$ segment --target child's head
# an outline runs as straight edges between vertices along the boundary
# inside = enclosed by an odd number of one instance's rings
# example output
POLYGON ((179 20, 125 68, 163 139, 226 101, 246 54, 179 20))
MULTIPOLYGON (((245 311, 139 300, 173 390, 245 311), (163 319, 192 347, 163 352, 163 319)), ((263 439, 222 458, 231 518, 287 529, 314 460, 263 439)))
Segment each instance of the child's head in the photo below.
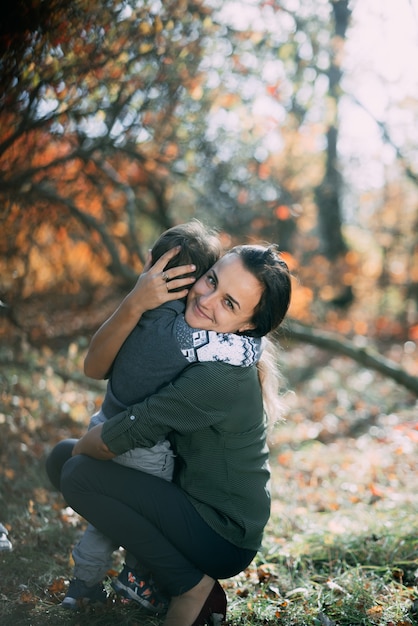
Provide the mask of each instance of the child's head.
POLYGON ((181 249, 177 255, 170 260, 164 269, 167 270, 173 267, 189 264, 194 264, 196 268, 194 275, 197 281, 218 260, 221 254, 221 246, 218 238, 213 231, 209 231, 197 220, 193 220, 187 223, 175 226, 165 231, 158 239, 155 243, 151 251, 153 265, 166 251, 181 245, 181 249))

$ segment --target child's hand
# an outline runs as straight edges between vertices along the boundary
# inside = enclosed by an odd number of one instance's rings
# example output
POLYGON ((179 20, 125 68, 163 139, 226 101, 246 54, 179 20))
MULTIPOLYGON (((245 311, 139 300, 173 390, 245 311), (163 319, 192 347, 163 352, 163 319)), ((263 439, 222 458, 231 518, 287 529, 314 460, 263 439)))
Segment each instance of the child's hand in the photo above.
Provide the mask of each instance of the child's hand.
POLYGON ((101 435, 103 424, 99 424, 91 429, 75 444, 72 454, 74 456, 80 454, 84 454, 93 458, 101 460, 109 460, 117 456, 113 453, 112 453, 103 441, 101 435))

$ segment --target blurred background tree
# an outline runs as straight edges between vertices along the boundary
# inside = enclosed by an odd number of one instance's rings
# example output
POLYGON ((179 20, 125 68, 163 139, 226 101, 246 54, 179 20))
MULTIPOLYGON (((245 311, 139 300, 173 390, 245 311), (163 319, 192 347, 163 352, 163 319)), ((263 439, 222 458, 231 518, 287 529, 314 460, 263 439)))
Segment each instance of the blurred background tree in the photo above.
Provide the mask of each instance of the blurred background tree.
MULTIPOLYGON (((87 323, 80 310, 128 289, 141 269, 148 248, 161 230, 195 216, 219 230, 225 247, 240 241, 273 241, 280 244, 296 278, 291 317, 319 328, 333 329, 345 335, 415 342, 418 336, 417 153, 416 100, 412 90, 396 91, 396 76, 380 76, 370 63, 361 68, 352 47, 365 23, 371 25, 370 47, 386 27, 385 12, 375 4, 375 14, 361 14, 363 3, 348 0, 290 1, 129 0, 17 1, 11 4, 0 29, 0 251, 0 294, 14 323, 29 329, 33 339, 52 326, 45 311, 70 309, 80 328, 87 323), (357 85, 372 78, 386 96, 384 111, 370 110, 357 85), (368 154, 360 133, 366 117, 375 136, 368 154), (36 302, 41 304, 37 316, 30 318, 36 302)), ((402 19, 414 24, 412 7, 406 0, 402 19)), ((99 323, 89 310, 89 324, 99 323)))

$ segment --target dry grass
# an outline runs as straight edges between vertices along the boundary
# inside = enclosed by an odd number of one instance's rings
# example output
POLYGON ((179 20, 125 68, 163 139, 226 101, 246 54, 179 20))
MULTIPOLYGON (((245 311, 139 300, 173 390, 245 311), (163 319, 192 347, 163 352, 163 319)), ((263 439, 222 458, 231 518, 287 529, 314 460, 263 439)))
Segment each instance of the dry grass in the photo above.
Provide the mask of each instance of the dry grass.
MULTIPOLYGON (((233 579, 223 582, 229 598, 228 625, 409 626, 418 624, 418 551, 417 532, 418 488, 416 470, 418 439, 416 401, 406 391, 344 359, 335 358, 301 380, 287 397, 287 422, 276 427, 271 444, 273 508, 262 551, 249 569, 233 579)), ((9 526, 14 552, 0 555, 0 623, 5 626, 53 625, 60 624, 103 626, 114 624, 156 626, 162 622, 135 609, 111 602, 104 610, 68 614, 59 607, 71 570, 70 549, 82 529, 82 521, 65 507, 59 495, 50 491, 43 467, 45 456, 52 445, 63 436, 81 433, 98 399, 97 392, 70 380, 64 381, 53 372, 64 369, 71 375, 77 373, 83 351, 74 346, 54 358, 50 351, 27 351, 20 365, 5 352, 0 356, 8 368, 0 376, 0 485, 1 521, 9 526)), ((288 374, 301 371, 315 354, 296 348, 286 353, 288 374)))

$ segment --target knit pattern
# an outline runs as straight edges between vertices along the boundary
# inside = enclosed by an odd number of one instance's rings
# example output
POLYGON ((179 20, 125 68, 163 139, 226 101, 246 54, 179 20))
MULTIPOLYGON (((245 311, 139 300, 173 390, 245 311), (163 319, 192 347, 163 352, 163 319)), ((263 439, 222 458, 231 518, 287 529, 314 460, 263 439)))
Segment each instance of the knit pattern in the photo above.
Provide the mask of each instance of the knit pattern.
POLYGON ((191 328, 185 321, 184 315, 179 315, 176 321, 175 331, 177 340, 180 348, 187 360, 191 363, 198 362, 209 362, 214 361, 223 362, 233 366, 247 367, 253 365, 259 361, 261 353, 261 339, 230 333, 217 333, 213 331, 209 331, 191 328))

